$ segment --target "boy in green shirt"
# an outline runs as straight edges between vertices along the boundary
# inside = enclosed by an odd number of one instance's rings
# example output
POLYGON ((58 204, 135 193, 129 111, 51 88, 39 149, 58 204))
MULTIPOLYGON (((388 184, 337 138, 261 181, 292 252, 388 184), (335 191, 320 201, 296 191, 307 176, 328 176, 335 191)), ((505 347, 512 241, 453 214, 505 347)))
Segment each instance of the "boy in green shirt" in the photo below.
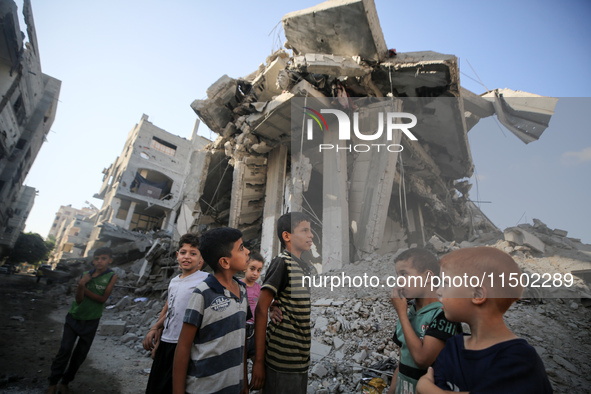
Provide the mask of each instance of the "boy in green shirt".
POLYGON ((426 250, 417 248, 412 248, 400 254, 395 260, 395 268, 399 277, 397 281, 401 287, 392 289, 391 301, 398 315, 398 322, 393 340, 400 348, 400 359, 398 367, 394 374, 388 394, 414 394, 418 379, 427 372, 427 368, 434 362, 439 353, 443 348, 447 339, 461 332, 461 324, 447 321, 436 293, 437 289, 431 287, 431 278, 439 275, 439 267, 437 259, 433 254, 426 250), (407 299, 415 299, 415 304, 411 306, 407 312, 407 299))
POLYGON ((76 373, 88 354, 94 338, 104 308, 104 304, 112 292, 117 276, 109 267, 113 260, 111 248, 101 247, 94 252, 93 264, 95 268, 84 273, 77 286, 75 298, 67 315, 60 347, 51 367, 51 374, 49 378, 50 386, 47 394, 53 394, 58 391, 63 394, 69 392, 68 383, 74 379, 76 373), (78 337, 78 344, 74 347, 78 337))

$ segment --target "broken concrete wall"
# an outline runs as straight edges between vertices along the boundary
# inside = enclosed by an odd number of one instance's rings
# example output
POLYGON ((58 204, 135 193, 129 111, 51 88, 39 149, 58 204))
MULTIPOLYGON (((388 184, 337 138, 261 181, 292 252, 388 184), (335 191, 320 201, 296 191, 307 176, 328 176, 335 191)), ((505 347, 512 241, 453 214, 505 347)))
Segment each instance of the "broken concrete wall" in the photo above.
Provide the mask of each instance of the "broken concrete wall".
POLYGON ((383 36, 374 2, 370 0, 339 0, 337 1, 326 1, 316 6, 287 14, 282 19, 286 37, 288 41, 288 48, 292 49, 297 54, 318 53, 345 56, 359 56, 365 60, 376 61, 383 60, 387 53, 387 47, 383 36))

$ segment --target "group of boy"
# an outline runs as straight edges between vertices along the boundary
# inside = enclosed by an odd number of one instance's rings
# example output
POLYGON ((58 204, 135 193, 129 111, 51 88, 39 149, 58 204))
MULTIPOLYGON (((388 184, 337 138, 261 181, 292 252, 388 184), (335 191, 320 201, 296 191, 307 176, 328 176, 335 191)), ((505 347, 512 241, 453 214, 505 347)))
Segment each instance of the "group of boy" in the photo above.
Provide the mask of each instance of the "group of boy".
MULTIPOLYGON (((311 344, 310 289, 303 284, 303 275, 310 275, 311 265, 302 259, 302 254, 312 248, 313 236, 310 220, 302 213, 294 212, 282 216, 277 222, 277 234, 284 250, 270 263, 262 287, 257 282, 264 264, 262 256, 251 254, 244 244, 241 231, 229 228, 212 229, 200 236, 186 234, 181 238, 177 258, 182 273, 170 281, 167 301, 157 321, 150 329, 143 342, 144 348, 154 351, 154 360, 146 393, 246 393, 251 389, 262 389, 262 393, 306 393, 311 344), (250 385, 247 378, 247 356, 254 358, 250 385), (213 275, 200 271, 204 262, 212 269, 213 275), (234 275, 246 270, 243 282, 234 275), (277 312, 272 317, 268 311, 274 308, 277 312)), ((515 336, 505 324, 503 314, 521 296, 522 288, 512 288, 510 294, 483 283, 478 287, 454 287, 444 282, 440 288, 431 287, 429 281, 443 270, 449 276, 467 274, 480 276, 484 273, 520 273, 518 266, 507 253, 489 247, 459 249, 443 257, 440 262, 428 251, 416 248, 405 251, 395 259, 394 265, 398 276, 423 276, 425 286, 392 289, 391 301, 399 317, 393 340, 400 346, 400 362, 394 373, 389 393, 438 393, 452 391, 487 393, 552 393, 541 359, 525 340, 515 336), (470 334, 463 334, 460 322, 466 322, 470 328, 470 334)), ((79 283, 72 317, 67 318, 62 345, 54 363, 50 380, 54 393, 60 377, 66 388, 89 349, 76 350, 67 373, 60 372, 71 352, 70 339, 66 340, 66 330, 87 298, 99 304, 108 298, 117 276, 112 275, 100 296, 86 285, 104 275, 109 269, 95 263, 96 269, 85 274, 79 283)))

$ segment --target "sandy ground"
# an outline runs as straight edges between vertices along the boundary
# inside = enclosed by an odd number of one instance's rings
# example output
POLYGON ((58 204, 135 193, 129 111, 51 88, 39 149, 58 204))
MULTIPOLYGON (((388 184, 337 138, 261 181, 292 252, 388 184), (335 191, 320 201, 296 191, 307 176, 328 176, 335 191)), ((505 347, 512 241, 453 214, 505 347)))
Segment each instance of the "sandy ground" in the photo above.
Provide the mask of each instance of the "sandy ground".
MULTIPOLYGON (((54 300, 44 298, 45 282, 36 283, 35 277, 17 274, 10 276, 0 275, 0 296, 2 300, 0 313, 0 393, 45 393, 48 386, 48 377, 52 360, 58 349, 61 338, 63 324, 69 305, 54 305, 54 300)), ((143 356, 134 350, 115 342, 117 339, 97 335, 87 359, 80 369, 74 381, 70 383, 71 393, 144 393, 148 377, 144 370, 151 367, 151 359, 143 356)))

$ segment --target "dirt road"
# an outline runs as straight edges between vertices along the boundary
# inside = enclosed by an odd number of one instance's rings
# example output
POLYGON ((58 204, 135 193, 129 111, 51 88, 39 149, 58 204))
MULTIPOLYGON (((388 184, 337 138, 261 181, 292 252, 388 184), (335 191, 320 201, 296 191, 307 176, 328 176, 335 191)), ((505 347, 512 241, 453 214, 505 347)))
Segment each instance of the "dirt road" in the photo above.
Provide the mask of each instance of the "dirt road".
MULTIPOLYGON (((56 305, 56 301, 45 296, 46 285, 44 281, 37 283, 34 276, 16 274, 10 276, 0 275, 0 374, 0 393, 44 393, 47 389, 49 371, 52 360, 59 347, 64 319, 69 307, 69 303, 56 305)), ((87 359, 80 369, 74 381, 70 383, 71 393, 143 393, 147 382, 147 375, 142 371, 151 366, 151 359, 143 357, 133 350, 116 342, 116 338, 97 336, 87 359)))

